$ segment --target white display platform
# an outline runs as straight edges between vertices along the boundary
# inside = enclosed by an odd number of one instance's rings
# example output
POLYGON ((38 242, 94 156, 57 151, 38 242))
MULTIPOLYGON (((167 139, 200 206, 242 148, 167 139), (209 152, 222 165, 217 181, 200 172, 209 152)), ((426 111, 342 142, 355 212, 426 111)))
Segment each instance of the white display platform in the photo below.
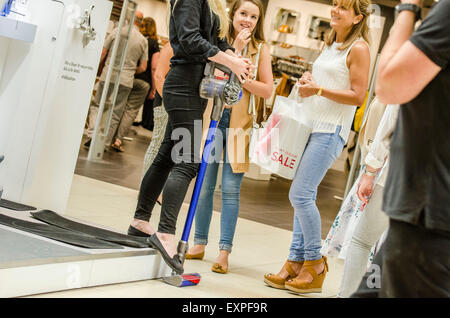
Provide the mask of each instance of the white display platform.
POLYGON ((0 36, 12 39, 28 42, 33 42, 36 34, 37 26, 33 24, 21 21, 19 21, 0 16, 0 36))
MULTIPOLYGON (((0 284, 0 297, 16 297, 64 290, 152 279, 160 278, 171 275, 171 270, 163 260, 161 256, 156 250, 149 248, 137 248, 125 247, 121 249, 87 249, 74 246, 15 229, 0 224, 0 284)), ((24 220, 40 222, 28 216, 28 212, 18 212, 0 208, 1 213, 24 220)))

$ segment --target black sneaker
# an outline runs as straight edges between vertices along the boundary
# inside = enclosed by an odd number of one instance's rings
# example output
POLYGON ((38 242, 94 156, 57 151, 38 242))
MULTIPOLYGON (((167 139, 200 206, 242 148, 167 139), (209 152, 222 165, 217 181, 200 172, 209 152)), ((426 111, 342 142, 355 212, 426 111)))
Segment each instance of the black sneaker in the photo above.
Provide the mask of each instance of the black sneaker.
POLYGON ((84 143, 84 147, 87 149, 89 149, 91 144, 91 139, 89 139, 84 143))

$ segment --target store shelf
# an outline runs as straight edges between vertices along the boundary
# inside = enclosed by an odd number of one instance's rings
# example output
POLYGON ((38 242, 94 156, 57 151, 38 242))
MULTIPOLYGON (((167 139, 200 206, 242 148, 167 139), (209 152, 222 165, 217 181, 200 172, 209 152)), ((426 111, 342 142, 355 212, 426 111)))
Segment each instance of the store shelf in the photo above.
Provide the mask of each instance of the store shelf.
POLYGON ((34 41, 37 29, 37 25, 4 17, 0 17, 0 37, 4 37, 17 40, 33 43, 34 41))
POLYGON ((293 58, 291 58, 279 55, 273 54, 272 53, 272 57, 279 58, 277 59, 282 59, 290 62, 302 65, 306 67, 312 67, 312 64, 313 63, 302 60, 293 58))

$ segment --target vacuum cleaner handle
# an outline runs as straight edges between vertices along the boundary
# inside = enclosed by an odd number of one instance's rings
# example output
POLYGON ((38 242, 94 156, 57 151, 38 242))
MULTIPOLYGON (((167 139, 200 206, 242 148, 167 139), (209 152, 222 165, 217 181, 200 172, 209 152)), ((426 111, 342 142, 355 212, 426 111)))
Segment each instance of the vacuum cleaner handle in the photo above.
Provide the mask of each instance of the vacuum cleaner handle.
POLYGON ((219 122, 221 118, 224 104, 222 100, 219 96, 215 96, 212 110, 210 117, 211 120, 219 122))
POLYGON ((224 65, 216 63, 213 64, 215 64, 215 68, 220 70, 225 73, 231 76, 233 74, 235 74, 230 70, 232 69, 230 69, 224 65))
POLYGON ((208 62, 205 67, 204 75, 207 76, 214 76, 214 73, 215 69, 221 70, 223 72, 231 76, 233 74, 231 70, 232 69, 230 69, 224 65, 213 62, 208 62))

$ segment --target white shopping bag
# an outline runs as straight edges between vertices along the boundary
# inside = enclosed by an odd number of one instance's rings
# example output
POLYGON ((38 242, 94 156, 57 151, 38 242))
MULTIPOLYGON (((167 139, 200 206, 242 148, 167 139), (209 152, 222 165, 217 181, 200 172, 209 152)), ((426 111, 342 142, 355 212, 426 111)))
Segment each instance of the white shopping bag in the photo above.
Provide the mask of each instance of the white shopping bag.
POLYGON ((256 134, 251 137, 257 139, 250 151, 250 161, 262 168, 288 179, 293 179, 312 129, 310 124, 304 114, 301 102, 298 102, 295 85, 289 98, 281 96, 276 96, 273 111, 266 123, 264 129, 258 129, 256 134))

